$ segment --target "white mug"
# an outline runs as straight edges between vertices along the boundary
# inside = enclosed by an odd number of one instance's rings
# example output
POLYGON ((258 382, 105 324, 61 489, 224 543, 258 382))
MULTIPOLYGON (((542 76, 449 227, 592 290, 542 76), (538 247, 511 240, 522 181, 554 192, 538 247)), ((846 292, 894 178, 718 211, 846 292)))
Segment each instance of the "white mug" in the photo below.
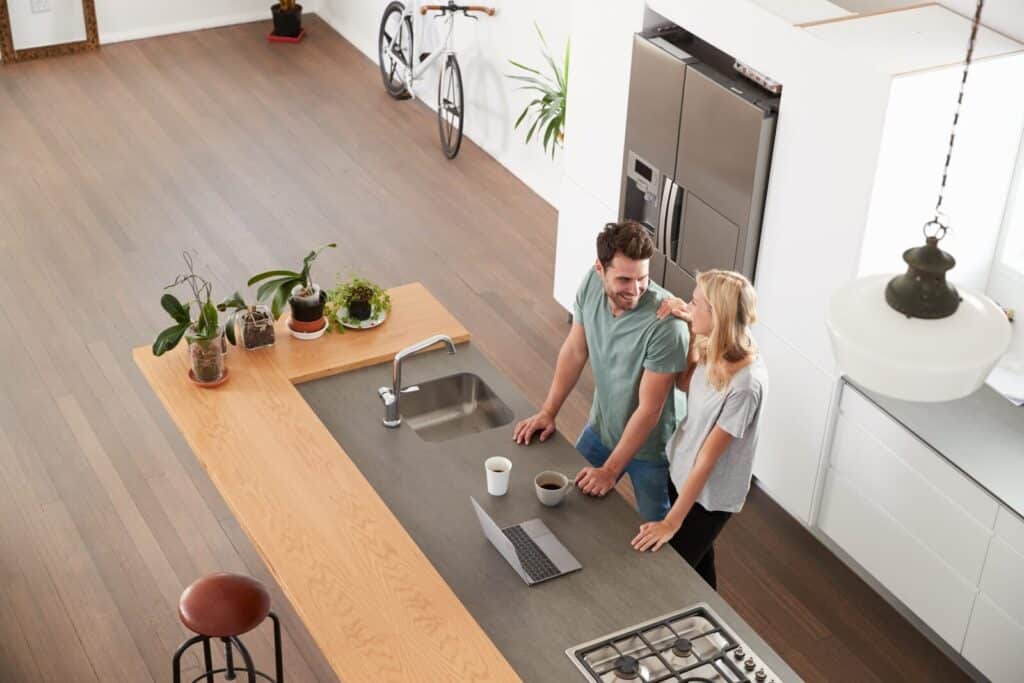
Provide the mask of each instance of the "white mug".
POLYGON ((564 474, 553 471, 543 471, 535 477, 535 488, 538 499, 546 506, 556 506, 562 503, 572 486, 573 481, 564 474))
POLYGON ((509 486, 510 474, 512 463, 508 458, 497 456, 488 458, 485 462, 485 468, 488 494, 495 496, 501 496, 506 494, 509 486))

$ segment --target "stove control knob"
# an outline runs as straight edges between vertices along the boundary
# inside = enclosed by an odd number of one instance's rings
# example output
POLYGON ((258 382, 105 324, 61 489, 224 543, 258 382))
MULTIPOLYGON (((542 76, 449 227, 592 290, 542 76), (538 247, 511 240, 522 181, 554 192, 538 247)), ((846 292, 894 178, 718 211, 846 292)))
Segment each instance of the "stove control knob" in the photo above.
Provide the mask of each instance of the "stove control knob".
POLYGON ((738 647, 733 651, 733 655, 736 660, 739 661, 743 660, 746 655, 742 647, 738 647))
POLYGON ((744 663, 744 668, 749 672, 754 670, 756 666, 755 662, 752 657, 747 659, 744 663))
POLYGON ((767 675, 763 668, 761 668, 756 672, 755 676, 755 680, 759 683, 764 683, 767 677, 767 675))

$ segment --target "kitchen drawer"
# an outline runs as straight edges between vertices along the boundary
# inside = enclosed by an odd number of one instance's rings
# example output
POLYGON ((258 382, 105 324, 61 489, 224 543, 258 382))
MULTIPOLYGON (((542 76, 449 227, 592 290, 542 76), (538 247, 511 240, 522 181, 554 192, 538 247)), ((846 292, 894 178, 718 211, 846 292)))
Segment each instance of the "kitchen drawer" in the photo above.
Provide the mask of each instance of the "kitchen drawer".
POLYGON ((1011 618, 987 596, 980 594, 976 601, 962 651, 964 657, 994 683, 1020 683, 1024 678, 1024 627, 1011 618))
POLYGON ((957 651, 961 649, 976 592, 975 585, 967 582, 933 551, 916 538, 886 512, 861 494, 857 485, 831 466, 826 476, 818 523, 820 529, 957 651))
MULTIPOLYGON (((856 487, 860 494, 881 508, 912 536, 936 553, 945 563, 971 585, 978 585, 992 531, 961 507, 960 501, 951 499, 949 492, 962 493, 956 485, 940 488, 858 425, 846 413, 841 413, 837 420, 831 448, 830 464, 856 487)), ((927 457, 939 461, 939 456, 927 450, 927 457)))
POLYGON ((1024 556, 1024 522, 1021 518, 1004 506, 1001 505, 995 527, 996 531, 996 535, 1000 537, 1020 554, 1024 556))
POLYGON ((1001 508, 996 527, 996 535, 992 540, 983 571, 980 587, 981 591, 1022 628, 1024 628, 1024 523, 1005 508, 1001 508))
POLYGON ((988 530, 993 528, 999 505, 995 499, 912 433, 853 388, 844 385, 840 402, 840 416, 851 421, 884 445, 897 457, 988 530))

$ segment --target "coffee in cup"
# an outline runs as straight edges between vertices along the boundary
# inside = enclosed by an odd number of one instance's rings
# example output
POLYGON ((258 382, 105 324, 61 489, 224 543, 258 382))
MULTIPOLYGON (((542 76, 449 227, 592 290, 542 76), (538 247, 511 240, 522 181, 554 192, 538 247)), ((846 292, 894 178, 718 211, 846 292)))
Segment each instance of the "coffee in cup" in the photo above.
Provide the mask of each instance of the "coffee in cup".
POLYGON ((489 457, 485 462, 485 468, 488 494, 495 496, 501 496, 506 494, 509 486, 510 472, 512 465, 511 461, 507 458, 499 456, 489 457))
POLYGON ((541 503, 547 506, 556 506, 562 503, 572 486, 572 480, 563 474, 555 471, 543 471, 535 477, 535 488, 537 496, 541 503))

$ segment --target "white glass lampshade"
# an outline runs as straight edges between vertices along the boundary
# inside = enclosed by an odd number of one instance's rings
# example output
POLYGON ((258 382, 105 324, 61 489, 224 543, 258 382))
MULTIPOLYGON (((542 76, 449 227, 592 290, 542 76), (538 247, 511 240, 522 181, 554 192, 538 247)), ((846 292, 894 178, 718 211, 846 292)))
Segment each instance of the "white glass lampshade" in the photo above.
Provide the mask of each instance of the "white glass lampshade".
POLYGON ((902 400, 928 402, 953 400, 970 394, 979 389, 999 359, 1008 349, 1011 337, 1010 324, 1004 312, 988 298, 957 288, 962 299, 954 315, 939 319, 910 318, 892 309, 885 300, 885 287, 893 275, 876 275, 858 279, 842 287, 833 295, 826 320, 836 359, 843 373, 858 384, 872 391, 902 400))

